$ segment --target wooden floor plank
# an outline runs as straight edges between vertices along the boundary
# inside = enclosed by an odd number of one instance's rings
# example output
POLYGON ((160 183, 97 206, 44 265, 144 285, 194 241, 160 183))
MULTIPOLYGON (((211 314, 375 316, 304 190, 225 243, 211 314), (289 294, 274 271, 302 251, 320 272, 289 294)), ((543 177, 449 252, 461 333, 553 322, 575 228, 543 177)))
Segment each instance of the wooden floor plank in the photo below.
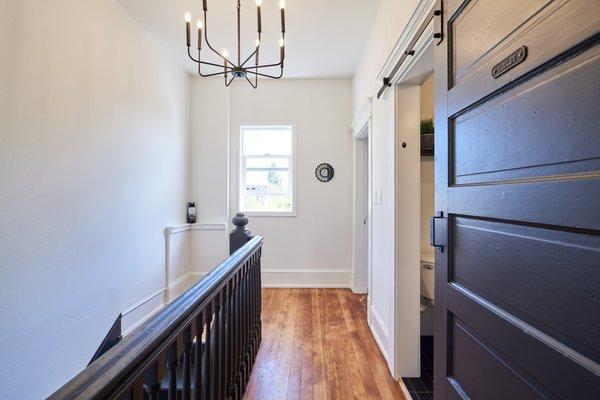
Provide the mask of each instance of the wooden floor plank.
POLYGON ((356 295, 346 289, 263 289, 263 339, 246 393, 245 399, 268 400, 286 400, 383 399, 404 399, 400 386, 390 375, 384 358, 379 350, 366 321, 366 296, 356 295))

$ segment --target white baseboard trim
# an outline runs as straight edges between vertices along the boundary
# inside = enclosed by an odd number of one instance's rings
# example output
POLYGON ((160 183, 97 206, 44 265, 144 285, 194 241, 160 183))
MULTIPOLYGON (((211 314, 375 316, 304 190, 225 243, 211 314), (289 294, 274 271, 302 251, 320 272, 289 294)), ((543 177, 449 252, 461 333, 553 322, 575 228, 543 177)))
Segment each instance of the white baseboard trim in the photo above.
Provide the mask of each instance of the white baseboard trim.
POLYGON ((352 270, 322 269, 262 269, 262 286, 266 288, 352 288, 352 270))
POLYGON ((188 280, 189 277, 190 279, 190 275, 191 274, 187 273, 172 281, 169 285, 169 289, 170 291, 176 288, 188 280))
MULTIPOLYGON (((164 297, 165 289, 160 289, 145 297, 132 305, 122 312, 123 324, 124 330, 121 335, 125 336, 145 322, 166 306, 164 297)), ((199 273, 187 273, 169 283, 169 301, 171 301, 190 287, 190 278, 195 278, 199 273)))
POLYGON ((142 306, 156 297, 163 294, 165 290, 164 289, 160 289, 155 292, 147 296, 130 306, 125 310, 122 312, 122 316, 126 316, 142 306))
POLYGON ((389 340, 388 328, 381 317, 377 311, 373 306, 369 306, 370 315, 370 319, 369 326, 372 333, 384 357, 389 365, 390 361, 387 351, 389 340))
POLYGON ((122 334, 123 337, 127 336, 127 335, 133 331, 160 311, 165 307, 165 304, 161 304, 145 316, 126 329, 122 334))

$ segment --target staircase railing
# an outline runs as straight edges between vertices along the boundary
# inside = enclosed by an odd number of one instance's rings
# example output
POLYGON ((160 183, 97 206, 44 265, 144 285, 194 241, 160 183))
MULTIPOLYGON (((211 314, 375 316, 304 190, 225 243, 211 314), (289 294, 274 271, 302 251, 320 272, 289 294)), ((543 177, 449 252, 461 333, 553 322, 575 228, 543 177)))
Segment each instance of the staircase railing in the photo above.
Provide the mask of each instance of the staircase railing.
POLYGON ((237 399, 242 398, 261 339, 261 289, 260 263, 263 239, 255 236, 191 288, 148 321, 139 327, 60 389, 48 398, 53 400, 74 399, 141 399, 198 400, 237 399))

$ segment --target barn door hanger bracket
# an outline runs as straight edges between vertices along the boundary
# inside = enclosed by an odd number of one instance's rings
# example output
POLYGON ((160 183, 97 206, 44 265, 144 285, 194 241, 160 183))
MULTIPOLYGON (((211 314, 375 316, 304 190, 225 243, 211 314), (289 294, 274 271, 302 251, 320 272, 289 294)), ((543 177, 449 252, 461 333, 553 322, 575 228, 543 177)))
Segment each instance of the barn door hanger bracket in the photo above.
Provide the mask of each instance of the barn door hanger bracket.
POLYGON ((443 39, 443 0, 437 0, 433 13, 434 17, 434 33, 433 38, 434 36, 436 47, 442 43, 443 39))
POLYGON ((427 15, 419 27, 419 28, 400 57, 390 72, 390 74, 383 79, 383 84, 377 93, 377 98, 379 99, 391 85, 392 81, 396 75, 396 74, 406 59, 415 55, 415 46, 431 22, 432 19, 435 19, 435 24, 433 37, 437 40, 436 44, 440 44, 443 36, 442 33, 442 0, 437 0, 435 7, 427 15), (438 19, 434 17, 439 16, 438 19))
MULTIPOLYGON (((440 232, 436 229, 437 223, 436 225, 437 220, 447 221, 443 212, 438 212, 435 216, 431 217, 430 222, 430 245, 435 248, 438 248, 443 254, 444 250, 444 243, 440 243, 438 240, 438 235, 440 232)), ((444 224, 440 227, 444 231, 446 231, 446 225, 444 224)), ((444 237, 445 236, 442 231, 440 237, 444 237)))

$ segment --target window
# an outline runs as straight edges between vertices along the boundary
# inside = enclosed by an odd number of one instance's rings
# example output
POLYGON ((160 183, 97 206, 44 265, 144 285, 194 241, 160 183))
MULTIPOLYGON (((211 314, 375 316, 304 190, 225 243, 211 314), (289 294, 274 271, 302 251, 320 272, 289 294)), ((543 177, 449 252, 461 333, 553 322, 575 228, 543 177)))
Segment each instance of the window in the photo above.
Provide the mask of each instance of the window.
POLYGON ((240 131, 241 155, 240 194, 239 192, 240 210, 251 215, 294 215, 295 208, 294 199, 294 142, 292 126, 241 126, 240 131))

